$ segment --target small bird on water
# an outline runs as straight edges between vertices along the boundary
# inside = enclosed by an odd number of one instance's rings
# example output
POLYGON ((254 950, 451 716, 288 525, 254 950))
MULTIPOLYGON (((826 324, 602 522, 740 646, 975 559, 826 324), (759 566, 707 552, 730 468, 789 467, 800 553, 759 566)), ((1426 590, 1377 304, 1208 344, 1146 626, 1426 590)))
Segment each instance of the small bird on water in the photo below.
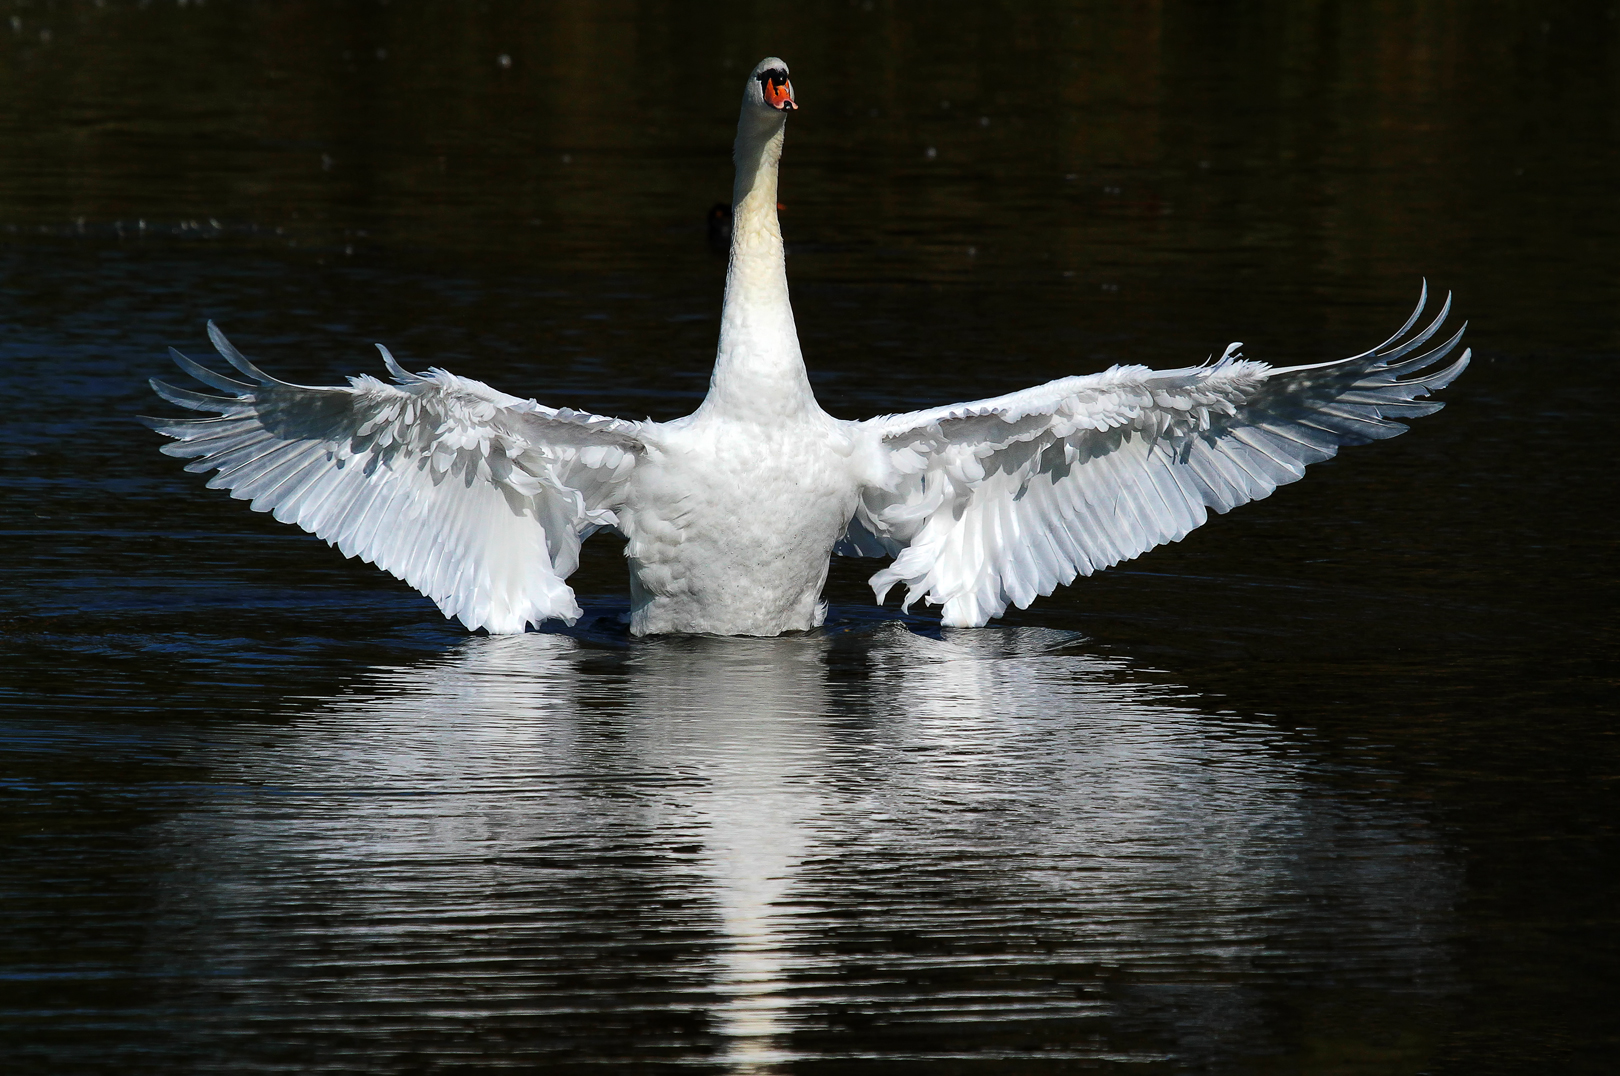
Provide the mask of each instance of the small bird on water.
POLYGON ((1162 371, 1131 365, 1062 379, 999 397, 858 421, 836 420, 819 406, 809 384, 791 310, 777 210, 777 180, 787 116, 798 107, 785 62, 768 57, 747 77, 737 133, 729 265, 718 349, 707 397, 693 414, 668 422, 632 421, 539 404, 439 369, 410 374, 379 344, 392 384, 361 374, 345 386, 313 387, 279 382, 243 357, 211 322, 209 339, 245 382, 171 352, 179 367, 224 397, 151 382, 165 400, 213 417, 148 420, 192 472, 218 471, 208 483, 399 577, 469 628, 504 634, 582 615, 567 579, 577 567, 581 542, 600 529, 622 534, 630 572, 632 634, 699 633, 767 636, 817 627, 826 615, 821 594, 832 554, 893 558, 870 579, 879 603, 898 584, 907 607, 919 600, 939 604, 946 626, 974 627, 1089 574, 1183 537, 1209 516, 1268 495, 1345 446, 1390 437, 1406 430, 1396 419, 1427 415, 1443 405, 1419 398, 1450 383, 1468 365, 1469 353, 1436 370, 1461 340, 1462 330, 1426 351, 1450 309, 1413 334, 1427 298, 1388 342, 1348 359, 1279 368, 1242 358, 1235 343, 1214 363, 1162 371))

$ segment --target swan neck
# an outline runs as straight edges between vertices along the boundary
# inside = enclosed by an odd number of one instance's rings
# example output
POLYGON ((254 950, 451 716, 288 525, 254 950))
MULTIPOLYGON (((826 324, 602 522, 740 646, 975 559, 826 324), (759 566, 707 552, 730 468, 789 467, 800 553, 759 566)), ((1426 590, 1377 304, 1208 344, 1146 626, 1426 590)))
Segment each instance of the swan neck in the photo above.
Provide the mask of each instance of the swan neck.
POLYGON ((732 212, 732 238, 717 360, 705 406, 764 418, 800 412, 814 405, 797 338, 787 286, 783 245, 777 210, 778 172, 786 128, 779 114, 761 116, 745 107, 734 150, 736 168, 732 212))
POLYGON ((734 147, 735 174, 733 192, 734 229, 732 246, 742 231, 735 226, 741 222, 737 215, 746 212, 751 213, 756 230, 763 228, 780 238, 776 210, 776 199, 780 161, 785 140, 785 123, 779 122, 766 125, 750 121, 752 117, 745 116, 740 124, 734 147))

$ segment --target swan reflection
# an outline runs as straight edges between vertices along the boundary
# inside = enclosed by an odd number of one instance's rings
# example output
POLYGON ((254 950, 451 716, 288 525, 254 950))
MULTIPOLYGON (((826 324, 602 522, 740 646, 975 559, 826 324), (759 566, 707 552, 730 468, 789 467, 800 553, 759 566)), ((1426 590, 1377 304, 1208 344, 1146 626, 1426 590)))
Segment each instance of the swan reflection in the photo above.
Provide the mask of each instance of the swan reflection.
POLYGON ((1454 878, 1419 821, 1397 804, 1355 803, 1323 787, 1306 752, 1272 728, 1202 709, 1185 693, 1071 645, 1064 634, 1009 628, 920 637, 894 623, 864 634, 767 639, 663 638, 612 649, 553 634, 478 638, 432 660, 373 671, 339 697, 313 701, 271 739, 261 727, 220 742, 219 775, 263 790, 174 820, 166 838, 197 851, 176 874, 172 947, 227 954, 242 1004, 266 1004, 289 988, 289 968, 338 969, 299 1005, 339 1028, 360 1013, 395 1013, 421 1034, 521 1025, 537 1058, 556 1058, 583 1041, 627 1059, 707 1058, 744 1073, 845 1049, 866 1025, 938 1030, 912 1060, 990 1047, 1014 1017, 1053 1028, 1041 1057, 1169 1057, 1222 1027, 1261 1027, 1248 990, 1305 969, 1349 982, 1443 991, 1450 980, 1441 935, 1454 878))

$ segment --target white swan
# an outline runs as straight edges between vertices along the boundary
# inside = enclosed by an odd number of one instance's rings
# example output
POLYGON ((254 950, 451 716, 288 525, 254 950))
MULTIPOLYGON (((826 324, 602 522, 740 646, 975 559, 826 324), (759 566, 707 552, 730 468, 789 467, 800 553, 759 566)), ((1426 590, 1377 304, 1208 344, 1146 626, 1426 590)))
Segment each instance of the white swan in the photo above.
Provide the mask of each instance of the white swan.
POLYGON ((164 399, 218 417, 150 421, 192 471, 218 470, 209 483, 400 577, 470 628, 510 634, 553 618, 572 622, 581 612, 567 583, 586 536, 613 527, 627 539, 634 633, 693 632, 767 636, 820 625, 826 609, 820 597, 832 553, 895 558, 870 580, 880 602, 895 583, 906 586, 906 606, 920 599, 940 604, 945 625, 976 626, 1083 576, 1184 536, 1216 512, 1265 496, 1346 445, 1394 436, 1406 428, 1389 420, 1430 414, 1442 404, 1415 400, 1455 379, 1470 355, 1432 372, 1463 334, 1419 354, 1448 313, 1408 339, 1425 302, 1387 343, 1349 359, 1280 369, 1241 358, 1234 343, 1217 363, 1166 371, 1131 366, 1063 379, 997 398, 857 422, 834 419, 818 405, 806 376, 788 294, 775 194, 787 112, 797 108, 783 61, 761 61, 746 83, 735 147, 734 228, 718 351, 708 395, 695 413, 672 422, 628 421, 542 405, 439 370, 408 374, 380 347, 394 385, 363 375, 338 388, 291 385, 262 373, 209 324, 214 346, 251 384, 221 375, 171 351, 181 369, 230 396, 206 395, 152 382, 164 399))

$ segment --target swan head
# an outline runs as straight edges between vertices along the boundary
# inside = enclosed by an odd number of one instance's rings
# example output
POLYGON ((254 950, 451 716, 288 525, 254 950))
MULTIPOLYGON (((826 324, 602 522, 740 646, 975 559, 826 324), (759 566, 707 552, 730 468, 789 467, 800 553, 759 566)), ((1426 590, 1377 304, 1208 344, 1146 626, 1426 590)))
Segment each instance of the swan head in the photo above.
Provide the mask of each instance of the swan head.
POLYGON ((752 70, 745 86, 744 101, 745 111, 752 109, 779 119, 797 107, 786 63, 775 57, 767 57, 752 70))

